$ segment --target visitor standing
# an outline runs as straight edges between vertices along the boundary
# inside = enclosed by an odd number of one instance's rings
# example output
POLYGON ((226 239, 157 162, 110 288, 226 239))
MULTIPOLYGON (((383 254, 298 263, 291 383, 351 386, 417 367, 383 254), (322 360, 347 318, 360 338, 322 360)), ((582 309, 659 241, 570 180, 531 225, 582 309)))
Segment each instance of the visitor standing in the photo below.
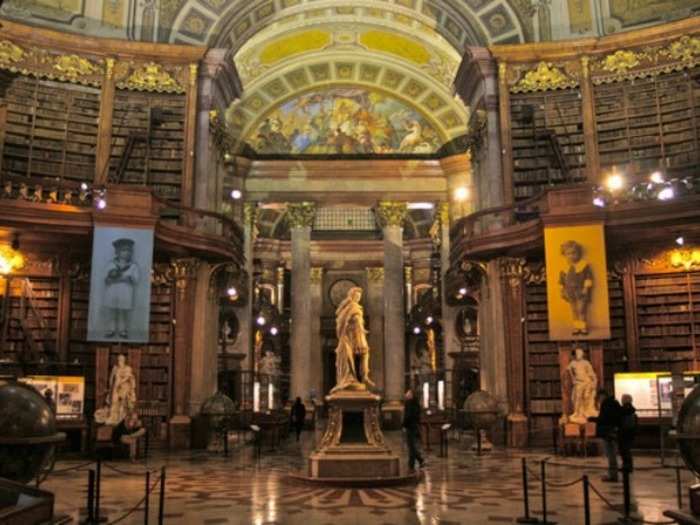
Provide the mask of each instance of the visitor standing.
POLYGON ((618 433, 618 445, 619 451, 622 461, 622 470, 631 473, 633 469, 632 446, 633 448, 637 427, 637 419, 636 410, 633 404, 633 400, 632 396, 628 394, 624 394, 621 399, 621 410, 620 425, 618 433))
POLYGON ((608 462, 608 475, 603 477, 603 481, 610 482, 618 481, 618 467, 616 451, 617 431, 620 425, 621 411, 621 406, 617 400, 603 389, 598 391, 597 399, 599 403, 600 409, 598 416, 589 418, 589 421, 596 422, 596 436, 604 440, 604 447, 608 462))
POLYGON ((298 443, 305 422, 306 410, 304 405, 300 397, 297 397, 293 406, 291 412, 292 425, 296 433, 296 440, 298 443))
POLYGON ((408 464, 409 472, 415 471, 415 462, 417 461, 422 469, 425 463, 419 450, 420 430, 420 406, 411 388, 405 394, 403 425, 406 433, 406 437, 409 454, 408 459, 408 464))

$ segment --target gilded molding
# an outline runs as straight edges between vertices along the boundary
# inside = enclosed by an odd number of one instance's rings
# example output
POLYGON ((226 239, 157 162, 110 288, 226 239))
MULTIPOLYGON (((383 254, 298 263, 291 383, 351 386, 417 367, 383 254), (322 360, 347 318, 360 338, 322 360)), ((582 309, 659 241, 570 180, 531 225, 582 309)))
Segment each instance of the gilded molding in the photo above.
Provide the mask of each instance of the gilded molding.
POLYGON ((0 41, 0 66, 3 67, 19 63, 25 57, 25 51, 21 48, 8 40, 0 41))
POLYGON ((695 64, 700 53, 700 38, 688 36, 686 35, 675 41, 659 51, 660 55, 676 61, 685 62, 690 62, 695 64))
POLYGON ((291 228, 312 227, 315 218, 316 210, 315 204, 311 202, 303 202, 301 203, 291 203, 287 205, 287 211, 286 218, 291 228))
POLYGON ((511 288, 518 288, 522 283, 526 272, 527 262, 525 258, 515 258, 508 257, 500 259, 499 264, 502 277, 506 280, 511 288))
POLYGON ((367 277, 369 282, 374 282, 376 283, 384 281, 384 267, 366 267, 367 277))
POLYGON ((82 77, 96 74, 99 70, 97 66, 88 59, 73 54, 71 55, 60 55, 54 59, 53 69, 56 73, 56 78, 73 82, 79 82, 82 77))
POLYGON ((631 69, 638 67, 643 59, 647 57, 646 53, 639 53, 628 50, 617 50, 617 51, 604 57, 603 59, 598 62, 599 68, 604 71, 616 75, 621 76, 626 74, 631 69))
POLYGON ((192 87, 196 86, 197 77, 198 71, 198 64, 194 63, 193 63, 189 65, 189 86, 192 87))
POLYGON ((413 279, 413 270, 412 266, 405 266, 404 269, 404 276, 405 282, 410 283, 412 283, 413 279))
POLYGON ((321 284, 323 275, 324 268, 322 267, 312 267, 311 270, 310 276, 310 280, 311 284, 317 284, 315 285, 321 284))
POLYGON ((515 93, 526 92, 543 91, 569 88, 574 87, 578 84, 576 80, 568 76, 560 69, 549 62, 543 62, 539 63, 535 69, 527 71, 523 76, 510 90, 515 93))
POLYGON ((382 228, 390 226, 396 226, 401 227, 407 215, 407 205, 405 202, 391 201, 383 201, 377 206, 376 211, 377 220, 382 228))
POLYGON ((129 76, 124 81, 119 83, 118 87, 126 89, 131 89, 139 91, 146 91, 165 92, 180 93, 184 92, 183 88, 172 75, 159 64, 153 62, 149 62, 133 70, 129 76))
POLYGON ((105 61, 105 75, 106 79, 110 80, 113 78, 114 74, 114 69, 116 61, 114 58, 106 58, 105 61))
POLYGON ((173 259, 170 264, 170 269, 172 277, 175 281, 178 292, 181 298, 187 289, 190 283, 195 277, 201 263, 199 259, 191 257, 173 259))
POLYGON ((244 205, 244 218, 245 224, 252 227, 256 226, 258 218, 259 218, 260 210, 256 202, 245 202, 244 205))

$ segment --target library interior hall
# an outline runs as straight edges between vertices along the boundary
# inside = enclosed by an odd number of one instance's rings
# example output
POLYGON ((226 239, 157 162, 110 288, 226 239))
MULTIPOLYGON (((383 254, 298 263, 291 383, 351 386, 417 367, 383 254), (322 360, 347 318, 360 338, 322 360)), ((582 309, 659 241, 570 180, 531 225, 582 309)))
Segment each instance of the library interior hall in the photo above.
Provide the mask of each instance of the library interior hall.
POLYGON ((299 525, 613 524, 700 525, 700 101, 700 0, 0 0, 0 525, 122 524, 299 525))

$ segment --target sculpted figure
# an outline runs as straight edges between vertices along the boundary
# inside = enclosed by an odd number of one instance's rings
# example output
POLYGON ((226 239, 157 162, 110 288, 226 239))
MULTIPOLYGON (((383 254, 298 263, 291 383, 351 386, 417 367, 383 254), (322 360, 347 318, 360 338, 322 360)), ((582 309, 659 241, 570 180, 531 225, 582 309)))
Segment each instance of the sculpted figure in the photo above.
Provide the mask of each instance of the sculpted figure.
POLYGON ((572 385, 571 394, 572 413, 568 419, 574 423, 585 424, 589 417, 594 417, 598 413, 595 406, 595 399, 598 380, 596 375, 590 362, 584 358, 584 352, 580 347, 574 350, 574 359, 568 364, 567 371, 572 385))
POLYGON ((136 383, 132 368, 126 364, 125 356, 122 354, 117 357, 117 362, 112 369, 109 381, 109 387, 105 407, 96 411, 95 416, 95 420, 99 423, 103 423, 111 425, 117 425, 136 407, 136 383))
POLYGON ((335 351, 336 355, 336 384, 331 393, 345 389, 364 390, 368 386, 375 386, 370 378, 369 359, 370 355, 366 337, 367 333, 364 326, 363 309, 359 302, 362 295, 362 288, 354 287, 349 290, 346 298, 341 302, 336 311, 336 329, 338 344, 335 351), (355 364, 355 355, 361 357, 360 376, 358 376, 355 364))

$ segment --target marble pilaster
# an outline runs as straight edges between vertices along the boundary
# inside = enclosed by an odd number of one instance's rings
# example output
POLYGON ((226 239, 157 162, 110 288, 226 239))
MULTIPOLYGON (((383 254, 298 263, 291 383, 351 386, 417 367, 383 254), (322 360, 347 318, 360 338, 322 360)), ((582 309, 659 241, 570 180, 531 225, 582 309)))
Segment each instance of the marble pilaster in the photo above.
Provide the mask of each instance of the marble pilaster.
POLYGON ((290 396, 293 399, 300 396, 304 400, 308 399, 311 385, 311 292, 311 259, 310 255, 311 231, 315 214, 315 208, 314 203, 301 203, 289 204, 287 208, 287 215, 291 232, 291 345, 291 377, 290 396))
POLYGON ((380 391, 385 389, 384 373, 385 373, 384 359, 385 355, 384 346, 384 301, 383 297, 384 277, 384 272, 383 268, 374 267, 372 268, 367 268, 367 291, 365 300, 366 312, 369 317, 368 336, 368 343, 371 350, 370 357, 370 366, 373 380, 380 391))
MULTIPOLYGON (((444 355, 444 368, 449 371, 452 380, 454 380, 454 372, 455 366, 453 355, 461 350, 456 331, 456 321, 459 309, 449 305, 446 299, 446 292, 444 284, 442 287, 441 307, 442 317, 442 331, 444 355)), ((443 283, 450 265, 450 235, 449 212, 447 203, 441 203, 438 209, 436 219, 438 222, 438 234, 440 237, 440 270, 443 283)), ((451 406, 452 402, 453 384, 451 388, 446 388, 445 399, 446 406, 451 406)))
POLYGON ((315 390, 315 398, 322 401, 324 394, 323 389, 323 362, 321 332, 323 275, 323 267, 315 267, 311 269, 310 285, 311 307, 311 315, 310 324, 311 332, 310 337, 311 341, 310 348, 310 389, 315 390))
MULTIPOLYGON (((387 408, 400 406, 405 388, 406 355, 405 340, 405 309, 403 293, 404 291, 403 224, 407 211, 406 203, 396 202, 383 202, 378 205, 377 214, 382 228, 384 243, 384 326, 385 372, 384 376, 385 384, 385 400, 387 408)), ((392 415, 392 424, 396 423, 394 419, 392 415)))
POLYGON ((208 264, 202 263, 197 271, 194 302, 193 323, 193 335, 191 347, 191 360, 190 381, 191 389, 189 403, 189 415, 194 416, 198 414, 202 403, 215 393, 217 389, 218 353, 218 335, 219 331, 218 300, 217 290, 211 286, 211 279, 212 267, 208 264))

